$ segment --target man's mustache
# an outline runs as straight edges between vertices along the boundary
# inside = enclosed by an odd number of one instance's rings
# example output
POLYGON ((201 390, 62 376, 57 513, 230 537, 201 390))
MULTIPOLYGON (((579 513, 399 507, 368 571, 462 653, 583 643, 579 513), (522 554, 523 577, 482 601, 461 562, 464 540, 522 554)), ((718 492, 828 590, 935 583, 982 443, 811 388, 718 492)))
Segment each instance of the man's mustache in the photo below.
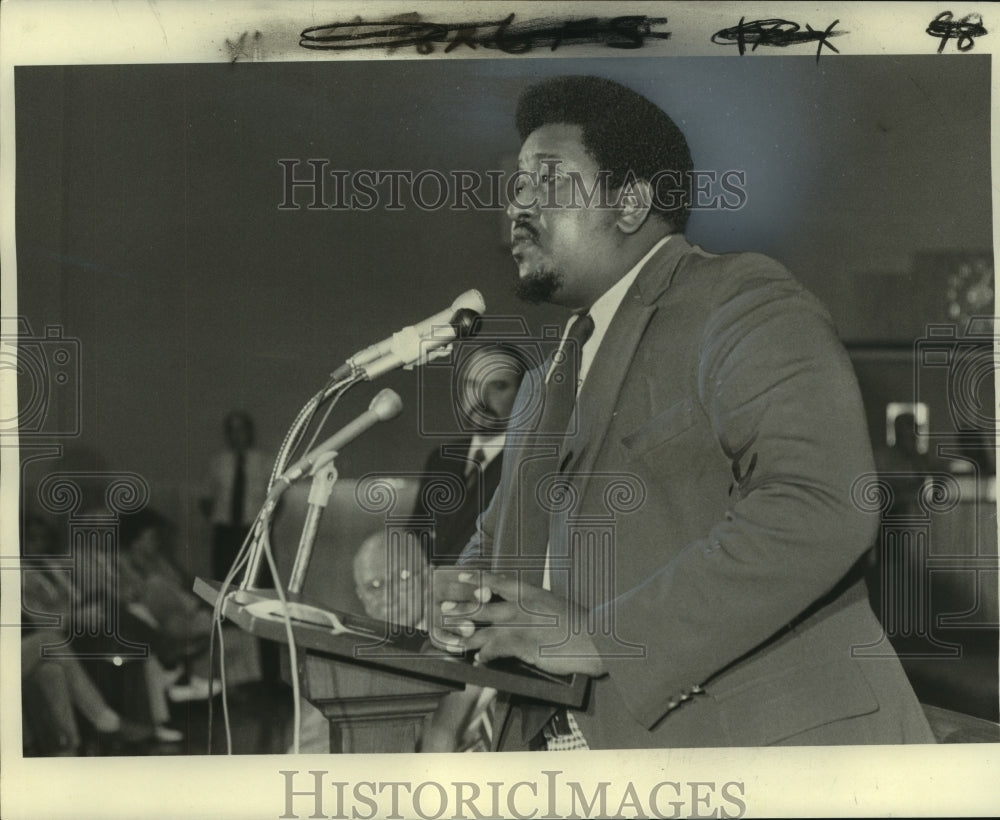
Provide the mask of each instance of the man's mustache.
POLYGON ((538 242, 539 234, 537 228, 525 219, 519 219, 512 222, 511 232, 511 236, 513 240, 528 238, 532 241, 538 242))

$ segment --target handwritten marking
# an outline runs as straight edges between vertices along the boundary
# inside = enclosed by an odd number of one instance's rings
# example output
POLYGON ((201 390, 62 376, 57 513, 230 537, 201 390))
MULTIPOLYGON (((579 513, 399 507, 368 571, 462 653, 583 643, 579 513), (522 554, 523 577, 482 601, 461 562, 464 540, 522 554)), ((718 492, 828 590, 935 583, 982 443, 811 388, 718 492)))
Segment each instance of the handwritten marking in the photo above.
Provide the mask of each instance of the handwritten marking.
POLYGON ((358 18, 353 21, 307 27, 301 32, 299 45, 304 48, 326 50, 386 49, 390 51, 412 45, 419 54, 433 54, 437 45, 444 45, 444 53, 448 53, 462 45, 474 50, 479 47, 497 49, 509 54, 525 54, 536 47, 547 46, 552 52, 562 46, 597 44, 619 49, 640 49, 648 39, 667 40, 672 35, 667 31, 654 31, 653 27, 667 23, 667 18, 652 18, 642 15, 632 15, 609 18, 560 19, 546 18, 516 23, 513 13, 500 20, 457 23, 439 23, 423 21, 419 14, 412 13, 377 22, 367 22, 358 18))
POLYGON ((260 42, 262 38, 262 33, 258 30, 252 34, 252 47, 248 51, 247 42, 249 32, 245 31, 241 35, 235 43, 228 38, 225 39, 225 44, 229 52, 230 62, 235 64, 241 57, 256 63, 260 58, 260 42))
POLYGON ((804 32, 799 24, 779 18, 770 18, 747 23, 742 16, 738 25, 721 30, 712 36, 711 41, 719 45, 737 45, 741 56, 746 53, 747 43, 751 44, 751 51, 755 51, 760 46, 784 47, 809 42, 818 42, 816 60, 818 62, 824 46, 839 54, 839 50, 829 42, 830 37, 840 36, 848 32, 833 31, 839 20, 834 20, 825 30, 819 31, 806 24, 804 32))
POLYGON ((942 53, 947 42, 954 38, 956 42, 956 48, 961 52, 972 50, 975 44, 974 38, 982 36, 988 33, 983 24, 981 15, 977 13, 970 13, 957 22, 953 22, 953 12, 945 11, 937 15, 929 25, 925 32, 931 36, 939 38, 940 42, 936 53, 942 53))

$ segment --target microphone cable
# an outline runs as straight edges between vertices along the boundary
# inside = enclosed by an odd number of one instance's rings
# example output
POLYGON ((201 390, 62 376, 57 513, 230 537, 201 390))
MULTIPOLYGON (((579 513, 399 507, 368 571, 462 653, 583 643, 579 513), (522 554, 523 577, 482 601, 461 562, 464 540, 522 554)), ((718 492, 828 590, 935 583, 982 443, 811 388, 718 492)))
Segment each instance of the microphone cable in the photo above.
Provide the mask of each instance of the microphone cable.
MULTIPOLYGON (((222 686, 223 721, 226 735, 226 754, 232 756, 232 740, 226 681, 223 629, 224 617, 222 613, 225 599, 236 592, 232 587, 237 575, 248 563, 253 542, 259 543, 267 561, 284 616, 286 637, 289 645, 294 703, 293 753, 298 753, 301 725, 297 655, 285 591, 279 576, 270 541, 270 528, 273 511, 267 502, 258 512, 229 570, 223 580, 213 606, 213 629, 210 634, 209 667, 213 675, 215 667, 215 640, 218 633, 220 675, 222 686)), ((270 491, 278 477, 283 473, 292 455, 323 402, 332 399, 305 449, 307 451, 317 439, 333 408, 348 389, 363 379, 359 374, 343 379, 332 379, 302 407, 284 438, 270 476, 268 487, 270 491)), ((212 754, 214 712, 214 699, 210 695, 208 713, 207 753, 212 754)))

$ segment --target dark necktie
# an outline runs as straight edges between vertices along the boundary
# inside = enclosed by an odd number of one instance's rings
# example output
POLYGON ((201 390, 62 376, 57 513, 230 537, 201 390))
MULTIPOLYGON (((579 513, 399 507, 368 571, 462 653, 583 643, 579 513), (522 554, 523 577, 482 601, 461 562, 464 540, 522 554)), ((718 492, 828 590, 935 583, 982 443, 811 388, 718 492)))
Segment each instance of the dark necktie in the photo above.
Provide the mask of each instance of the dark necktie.
POLYGON ((545 388, 544 405, 538 431, 545 434, 566 434, 576 398, 582 352, 584 346, 594 331, 594 321, 588 312, 577 318, 567 332, 565 340, 550 370, 545 388))
POLYGON ((472 457, 472 461, 468 463, 468 468, 465 479, 467 489, 471 491, 477 484, 483 469, 486 459, 485 451, 481 447, 476 449, 472 457))
POLYGON ((230 512, 230 521, 232 526, 236 527, 243 526, 244 500, 246 485, 245 456, 244 452, 237 452, 235 458, 235 467, 232 488, 230 512))
MULTIPOLYGON (((520 579, 529 584, 541 587, 549 544, 551 505, 561 493, 546 481, 545 477, 559 472, 559 450, 565 436, 573 431, 568 429, 576 399, 582 349, 594 331, 594 321, 588 314, 583 314, 569 327, 566 337, 549 370, 543 398, 544 404, 536 430, 540 435, 537 443, 548 447, 531 453, 531 433, 524 439, 527 447, 520 455, 518 492, 517 551, 526 559, 519 573, 520 579)), ((553 712, 553 707, 547 704, 522 702, 522 728, 528 732, 528 737, 541 729, 553 712)), ((500 550, 509 549, 504 544, 500 550)))

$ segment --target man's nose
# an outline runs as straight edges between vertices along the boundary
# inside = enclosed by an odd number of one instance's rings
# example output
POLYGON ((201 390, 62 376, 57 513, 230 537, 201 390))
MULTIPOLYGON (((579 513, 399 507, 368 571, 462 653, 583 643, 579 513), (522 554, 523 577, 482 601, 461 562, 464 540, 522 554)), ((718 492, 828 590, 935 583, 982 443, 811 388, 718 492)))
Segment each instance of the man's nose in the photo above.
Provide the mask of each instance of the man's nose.
POLYGON ((506 213, 511 222, 516 224, 519 219, 523 219, 532 215, 534 211, 533 202, 533 198, 526 198, 522 192, 521 198, 524 202, 518 202, 517 199, 512 199, 507 206, 506 213))
POLYGON ((501 392, 501 388, 494 384, 486 384, 483 388, 479 397, 480 404, 487 408, 491 408, 494 406, 498 393, 501 392))
POLYGON ((531 217, 537 212, 539 204, 538 199, 536 181, 530 173, 522 173, 517 178, 516 183, 512 186, 506 211, 508 217, 511 221, 515 221, 519 218, 531 217))

